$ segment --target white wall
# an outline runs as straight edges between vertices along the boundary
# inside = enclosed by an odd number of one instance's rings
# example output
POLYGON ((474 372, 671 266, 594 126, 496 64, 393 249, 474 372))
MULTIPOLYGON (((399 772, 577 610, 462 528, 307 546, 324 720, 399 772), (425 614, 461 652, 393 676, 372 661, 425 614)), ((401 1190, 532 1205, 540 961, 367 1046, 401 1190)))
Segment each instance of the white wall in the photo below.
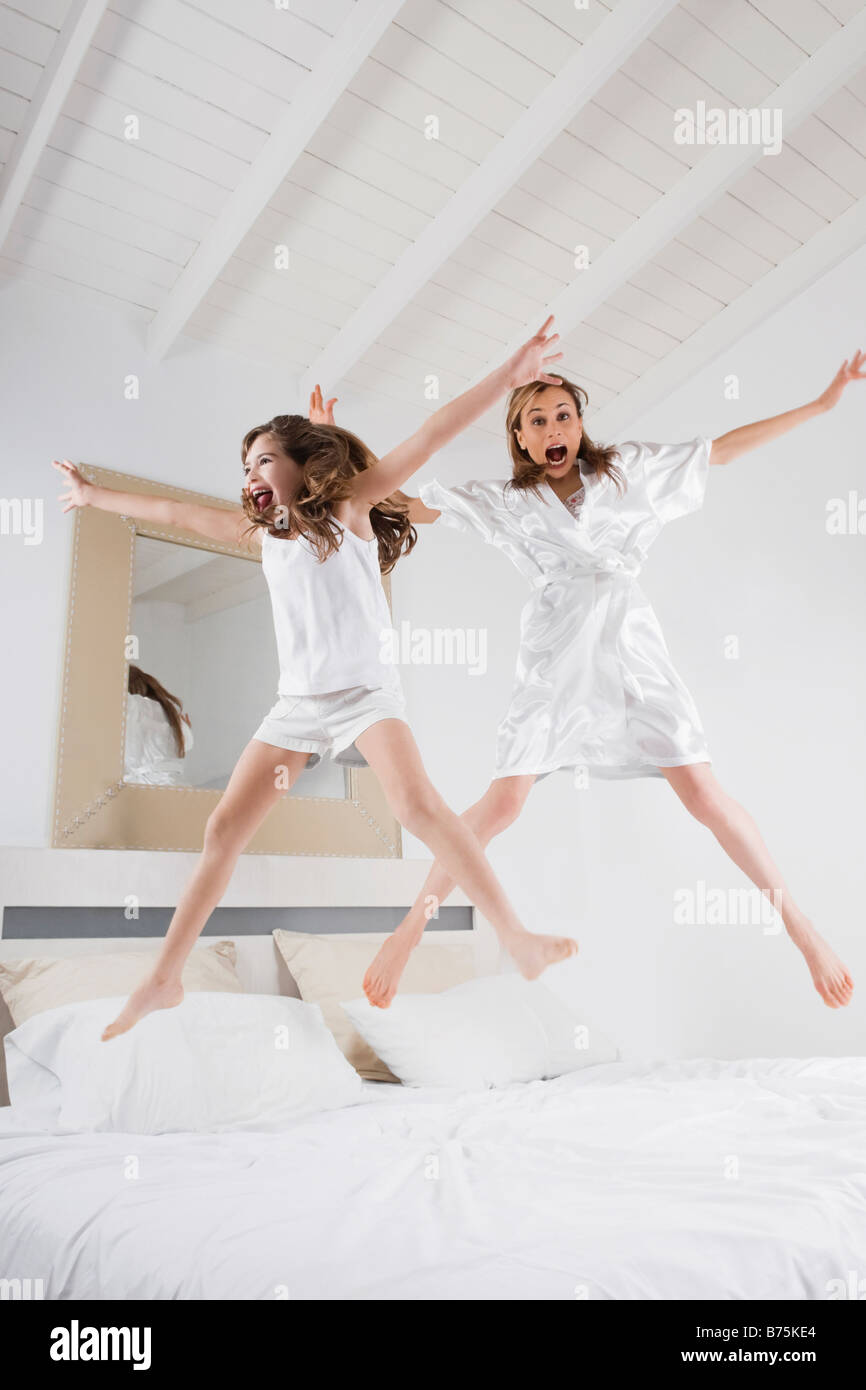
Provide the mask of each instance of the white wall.
MULTIPOLYGON (((865 697, 861 606, 866 537, 826 535, 825 501, 862 486, 866 388, 854 387, 837 412, 712 476, 706 508, 660 536, 644 576, 676 661, 702 712, 719 778, 755 814, 793 889, 858 975, 866 964, 861 932, 864 750, 857 710, 865 697), (740 638, 740 660, 725 660, 722 642, 731 633, 740 638)), ((144 358, 138 327, 32 285, 0 281, 0 309, 6 326, 0 368, 5 444, 0 472, 0 497, 46 497, 44 543, 27 547, 20 536, 0 536, 0 569, 7 676, 2 684, 0 845, 48 844, 71 523, 53 502, 58 488, 48 460, 61 455, 230 498, 239 488, 238 443, 249 424, 291 407, 283 374, 190 341, 156 368, 144 358), (141 400, 124 400, 123 377, 141 375, 141 400)), ((580 793, 560 774, 535 789, 522 819, 491 848, 491 858, 527 923, 538 929, 574 931, 582 943, 580 960, 557 971, 556 988, 579 994, 629 1053, 718 1056, 841 1053, 862 1051, 862 984, 846 1012, 825 1009, 788 940, 746 927, 674 927, 673 893, 703 880, 713 888, 744 883, 702 828, 689 820, 663 782, 600 783, 580 793)), ((495 726, 508 703, 525 584, 498 552, 438 526, 428 531, 394 577, 395 617, 418 627, 485 627, 489 636, 489 668, 483 677, 452 667, 410 667, 404 673, 412 723, 430 773, 459 810, 479 796, 491 775, 495 726)), ((839 268, 629 431, 637 437, 672 439, 715 433, 814 396, 858 342, 866 306, 866 252, 839 268), (741 400, 725 402, 722 383, 729 371, 741 378, 741 400)), ((380 451, 413 427, 410 415, 386 402, 342 395, 341 418, 380 451)), ((451 481, 506 472, 504 448, 460 443, 424 471, 451 481)), ((410 840, 407 855, 425 853, 410 840)))

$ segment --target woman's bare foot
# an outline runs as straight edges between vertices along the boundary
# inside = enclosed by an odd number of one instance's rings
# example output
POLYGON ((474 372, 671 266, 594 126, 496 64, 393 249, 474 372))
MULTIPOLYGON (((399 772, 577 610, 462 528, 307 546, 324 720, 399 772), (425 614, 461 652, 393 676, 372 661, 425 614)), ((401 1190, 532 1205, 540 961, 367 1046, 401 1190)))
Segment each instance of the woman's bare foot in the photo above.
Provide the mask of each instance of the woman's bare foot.
POLYGON ((179 979, 159 980, 154 977, 149 977, 132 993, 117 1019, 106 1027, 101 1040, 106 1041, 128 1031, 145 1015, 156 1010, 176 1007, 182 1003, 184 996, 183 985, 179 979))
POLYGON ((578 943, 572 938, 536 934, 525 931, 516 934, 503 943, 524 978, 531 980, 535 979, 549 966, 564 960, 578 953, 578 943))
POLYGON ((376 1007, 387 1008, 396 994, 401 976, 410 955, 420 938, 407 932, 396 931, 386 939, 366 972, 363 983, 363 990, 369 1002, 376 1007))
POLYGON ((852 978, 839 958, 808 920, 804 920, 803 925, 788 931, 791 939, 804 956, 817 991, 828 1006, 834 1008, 846 1006, 850 1001, 854 986, 852 978))

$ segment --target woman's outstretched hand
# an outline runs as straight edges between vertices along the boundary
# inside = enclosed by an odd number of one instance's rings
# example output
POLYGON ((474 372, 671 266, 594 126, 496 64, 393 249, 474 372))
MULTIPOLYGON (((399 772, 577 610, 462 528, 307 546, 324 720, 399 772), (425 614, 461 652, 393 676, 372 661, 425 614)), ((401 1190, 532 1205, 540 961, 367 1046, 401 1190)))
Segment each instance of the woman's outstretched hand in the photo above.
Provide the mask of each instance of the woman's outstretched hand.
POLYGON ((89 506, 94 486, 84 478, 77 467, 67 460, 52 460, 52 464, 63 476, 64 485, 68 490, 64 493, 58 494, 58 500, 65 503, 62 509, 64 513, 75 508, 89 506))
POLYGON ((817 400, 824 410, 832 409, 839 401, 848 383, 855 380, 866 380, 866 353, 858 350, 850 360, 846 360, 839 369, 829 386, 817 400))
POLYGON ((333 408, 339 398, 333 398, 324 402, 321 386, 317 384, 310 396, 308 418, 313 423, 331 425, 335 424, 333 408))
POLYGON ((551 314, 535 335, 526 342, 514 355, 507 364, 508 383, 507 389, 511 390, 534 381, 538 381, 551 385, 561 385, 561 378, 547 373, 551 364, 562 359, 563 352, 550 353, 549 349, 559 341, 559 334, 549 332, 555 320, 551 314))

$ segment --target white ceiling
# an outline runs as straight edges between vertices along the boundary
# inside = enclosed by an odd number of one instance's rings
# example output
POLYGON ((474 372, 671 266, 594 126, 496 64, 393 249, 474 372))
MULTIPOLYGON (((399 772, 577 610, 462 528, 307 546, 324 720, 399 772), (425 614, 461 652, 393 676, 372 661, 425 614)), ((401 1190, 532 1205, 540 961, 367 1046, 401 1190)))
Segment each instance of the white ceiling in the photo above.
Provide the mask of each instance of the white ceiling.
POLYGON ((608 436, 866 240, 866 5, 856 0, 591 0, 584 9, 562 0, 288 0, 101 0, 7 0, 0 4, 0 272, 44 283, 137 319, 154 355, 167 355, 180 332, 286 368, 304 389, 314 378, 429 409, 424 383, 433 375, 446 399, 497 363, 553 307, 564 335, 565 370, 585 384, 608 436), (680 145, 674 141, 674 110, 700 103, 723 108, 781 108, 785 148, 767 157, 755 146, 680 145), (577 246, 588 247, 589 266, 574 268, 577 246), (430 116, 440 122, 437 140, 424 135, 430 116), (278 247, 289 248, 289 268, 276 265, 278 247))
POLYGON ((268 597, 259 565, 251 559, 217 554, 203 549, 140 536, 136 537, 132 583, 132 596, 134 601, 160 601, 181 605, 185 611, 185 622, 192 622, 203 616, 248 602, 268 597))

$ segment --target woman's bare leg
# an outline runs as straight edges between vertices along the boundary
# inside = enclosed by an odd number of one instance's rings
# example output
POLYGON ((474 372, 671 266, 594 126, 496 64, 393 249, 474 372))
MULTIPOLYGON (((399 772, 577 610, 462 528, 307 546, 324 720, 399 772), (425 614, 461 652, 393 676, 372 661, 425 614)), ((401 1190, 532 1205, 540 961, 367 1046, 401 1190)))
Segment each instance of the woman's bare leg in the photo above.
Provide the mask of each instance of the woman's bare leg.
MULTIPOLYGON (((422 938, 425 926, 454 888, 456 882, 437 859, 433 865, 418 896, 407 914, 383 944, 367 971, 362 985, 370 1003, 387 1008, 396 993, 403 970, 412 951, 422 938)), ((461 819, 471 829, 483 849, 491 839, 506 829, 517 818, 536 779, 534 775, 495 779, 481 799, 463 813, 461 819)))
POLYGON ((816 988, 826 1004, 834 1008, 849 1004, 853 988, 853 982, 846 968, 797 905, 770 854, 752 817, 722 789, 707 762, 676 768, 660 769, 691 814, 710 829, 729 857, 765 895, 769 895, 777 908, 790 938, 804 956, 816 988))
POLYGON ((428 778, 409 726, 400 720, 386 719, 372 725, 355 742, 378 778, 391 808, 398 820, 430 848, 448 876, 463 889, 493 926, 501 943, 526 978, 535 978, 549 965, 564 959, 578 951, 573 938, 536 935, 527 931, 517 917, 490 866, 473 831, 445 803, 428 778))
POLYGON ((154 969, 130 997, 117 1019, 106 1028, 102 1036, 105 1041, 129 1030, 144 1015, 155 1010, 179 1005, 183 1000, 182 970, 189 954, 211 914, 225 892, 238 858, 273 805, 297 779, 307 762, 309 753, 286 750, 252 739, 241 755, 222 796, 207 822, 201 856, 175 910, 154 969))

